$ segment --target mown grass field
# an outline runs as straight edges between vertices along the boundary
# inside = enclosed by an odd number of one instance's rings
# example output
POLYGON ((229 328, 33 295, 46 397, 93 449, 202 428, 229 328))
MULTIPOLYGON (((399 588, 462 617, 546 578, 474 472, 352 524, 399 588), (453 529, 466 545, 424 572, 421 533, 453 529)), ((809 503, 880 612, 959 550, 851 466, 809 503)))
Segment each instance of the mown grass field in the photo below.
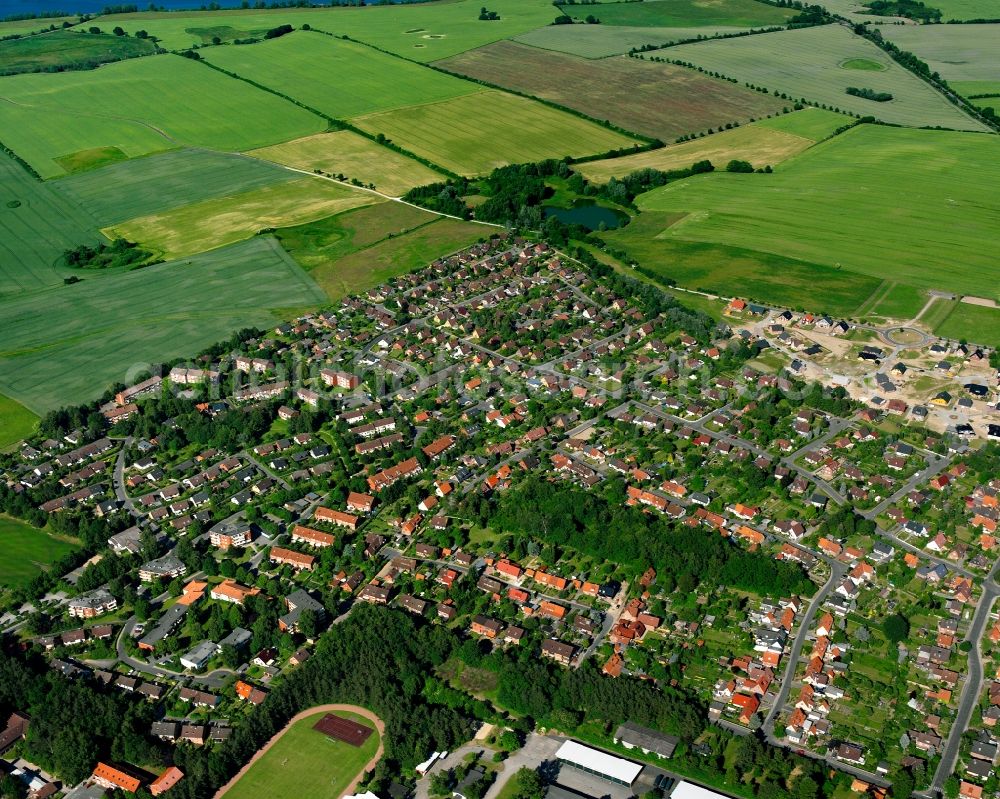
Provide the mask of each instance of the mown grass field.
POLYGON ((575 24, 575 25, 544 26, 513 37, 514 41, 543 49, 557 51, 594 59, 620 54, 649 45, 660 46, 701 37, 710 37, 728 33, 736 33, 745 29, 731 26, 667 27, 649 27, 575 24))
MULTIPOLYGON (((878 281, 887 278, 908 286, 939 289, 994 298, 1000 295, 997 281, 985 277, 996 273, 992 249, 1000 203, 995 187, 1000 174, 1000 142, 993 136, 937 131, 919 131, 863 125, 813 147, 779 167, 773 175, 714 174, 672 184, 639 197, 637 203, 644 213, 659 214, 664 223, 651 229, 630 225, 614 236, 638 239, 644 252, 656 255, 657 245, 670 241, 725 245, 794 258, 826 267, 808 282, 816 304, 828 308, 844 290, 836 273, 853 273, 878 281)), ((697 276, 676 275, 682 285, 691 285, 697 276)), ((734 280, 730 292, 740 293, 740 281, 734 280)))
POLYGON ((316 307, 327 299, 312 279, 270 238, 258 238, 183 260, 120 274, 89 277, 74 285, 61 285, 6 300, 0 306, 0 327, 5 331, 0 356, 0 391, 38 413, 92 399, 115 381, 127 382, 147 365, 175 357, 188 356, 246 326, 267 326, 297 309, 316 307))
POLYGON ((33 527, 20 520, 5 516, 0 516, 0 544, 3 548, 4 558, 0 559, 0 586, 15 588, 26 584, 50 564, 54 561, 74 550, 76 546, 69 541, 55 536, 46 530, 33 527))
POLYGON ((939 126, 953 129, 983 131, 986 127, 967 116, 919 78, 893 62, 876 46, 840 25, 835 24, 676 46, 665 52, 665 57, 684 61, 744 81, 787 93, 791 96, 906 126, 939 126), (877 102, 846 94, 847 87, 867 88, 892 94, 894 99, 888 102, 877 102), (840 65, 855 59, 866 59, 885 64, 884 72, 844 68, 840 65))
POLYGON ((996 347, 1000 347, 1000 309, 974 305, 958 302, 944 320, 933 329, 935 334, 957 340, 964 339, 980 344, 996 347))
POLYGON ((414 105, 440 101, 479 91, 481 87, 362 45, 314 32, 299 31, 255 45, 207 48, 203 55, 209 62, 295 99, 332 117, 341 119, 414 105))
POLYGON ((709 77, 686 68, 622 57, 594 61, 538 49, 513 42, 499 42, 437 63, 440 67, 560 104, 600 120, 608 120, 619 127, 669 142, 682 135, 778 112, 788 104, 780 99, 709 77))
POLYGON ((137 217, 159 213, 184 205, 204 200, 236 194, 301 178, 294 172, 244 156, 190 149, 182 149, 135 159, 55 180, 46 185, 88 211, 99 226, 103 227, 137 217))
POLYGON ((494 230, 487 226, 439 217, 429 212, 396 202, 387 202, 350 211, 308 224, 277 230, 276 236, 287 251, 323 289, 331 300, 336 301, 349 294, 365 290, 395 276, 421 267, 438 257, 451 253, 489 235, 494 230))
POLYGON ((0 315, 5 300, 22 292, 58 283, 71 272, 58 264, 64 250, 82 243, 94 243, 99 239, 92 220, 77 206, 46 184, 39 183, 21 165, 5 154, 0 153, 0 315))
MULTIPOLYGON (((884 37, 903 49, 914 53, 928 64, 933 71, 937 71, 950 84, 954 81, 995 81, 1000 79, 1000 65, 997 60, 997 54, 1000 50, 1000 24, 964 24, 960 25, 922 25, 886 26, 881 29, 884 37)), ((995 7, 994 16, 1000 19, 1000 5, 995 7)))
POLYGON ((247 153, 261 159, 309 171, 319 170, 335 176, 342 174, 348 179, 356 179, 367 185, 374 184, 376 189, 391 196, 400 196, 411 188, 441 180, 444 176, 415 160, 382 146, 352 131, 343 130, 327 133, 323 133, 247 153))
POLYGON ((643 26, 648 27, 691 27, 720 25, 742 28, 752 28, 782 25, 797 11, 766 5, 755 0, 716 0, 710 3, 703 0, 668 0, 664 2, 603 2, 591 5, 566 5, 559 8, 566 14, 580 21, 590 14, 598 18, 603 25, 643 26))
POLYGON ((377 195, 347 187, 329 180, 304 176, 293 180, 185 205, 164 212, 132 219, 103 230, 109 238, 122 238, 139 243, 163 258, 180 258, 224 246, 253 236, 262 230, 307 222, 360 206, 383 201, 377 195))
MULTIPOLYGON (((479 21, 478 16, 483 3, 478 0, 458 0, 454 2, 379 5, 356 7, 151 13, 147 12, 102 17, 102 24, 108 27, 120 25, 131 33, 141 28, 160 38, 165 49, 178 49, 197 44, 210 44, 213 36, 227 33, 226 28, 239 32, 260 33, 281 24, 290 24, 297 27, 307 24, 316 29, 353 38, 419 61, 432 61, 549 24, 558 13, 551 4, 537 0, 494 0, 488 8, 501 16, 499 21, 479 21)), ((228 38, 244 38, 239 34, 228 38)))
POLYGON ((477 175, 485 173, 498 166, 553 158, 601 153, 635 144, 634 140, 591 122, 522 97, 490 90, 446 101, 360 117, 350 120, 358 127, 372 134, 381 133, 406 149, 430 161, 460 174, 477 175))
POLYGON ((5 450, 28 436, 33 432, 38 421, 38 416, 18 402, 0 394, 0 451, 5 450))
POLYGON ((97 70, 51 74, 28 74, 6 77, 0 84, 0 125, 4 143, 33 165, 46 178, 64 173, 58 157, 97 147, 116 146, 130 157, 187 144, 222 150, 247 150, 325 130, 327 124, 321 118, 278 97, 178 55, 165 54, 106 65, 97 70))
MULTIPOLYGON (((257 799, 264 796, 274 799, 297 799, 304 796, 313 799, 337 799, 377 752, 380 736, 375 730, 359 748, 334 740, 311 728, 326 713, 318 712, 294 723, 259 760, 254 763, 232 788, 225 793, 226 799, 257 799)), ((345 712, 336 713, 371 728, 371 722, 356 714, 345 712)))
POLYGON ((102 63, 154 53, 156 47, 149 41, 132 37, 121 37, 108 33, 94 34, 68 29, 12 40, 0 41, 0 75, 5 75, 58 68, 77 69, 93 68, 102 63))

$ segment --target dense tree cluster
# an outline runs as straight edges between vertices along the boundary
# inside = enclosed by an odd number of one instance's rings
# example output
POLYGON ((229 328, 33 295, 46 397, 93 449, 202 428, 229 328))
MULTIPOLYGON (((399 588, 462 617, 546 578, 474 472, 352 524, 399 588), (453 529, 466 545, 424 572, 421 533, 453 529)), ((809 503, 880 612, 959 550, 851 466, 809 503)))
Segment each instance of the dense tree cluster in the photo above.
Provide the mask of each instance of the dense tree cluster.
POLYGON ((110 244, 100 243, 93 247, 85 244, 66 250, 64 254, 64 260, 67 266, 74 268, 106 269, 111 268, 129 268, 146 262, 152 254, 148 251, 143 249, 133 242, 120 238, 113 240, 110 244))
POLYGON ((879 92, 869 88, 847 87, 844 91, 850 95, 859 97, 877 102, 887 102, 893 100, 893 94, 886 92, 879 92))

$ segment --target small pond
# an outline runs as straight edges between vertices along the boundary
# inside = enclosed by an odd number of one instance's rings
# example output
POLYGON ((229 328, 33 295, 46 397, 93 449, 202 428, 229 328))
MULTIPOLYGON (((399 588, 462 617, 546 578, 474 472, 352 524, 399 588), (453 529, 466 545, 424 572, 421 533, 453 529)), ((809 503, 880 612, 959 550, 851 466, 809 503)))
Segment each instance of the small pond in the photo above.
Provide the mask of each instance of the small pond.
POLYGON ((570 208, 547 206, 543 207, 545 218, 554 217, 566 224, 576 224, 591 230, 598 230, 603 224, 606 229, 612 229, 620 227, 628 218, 626 214, 613 209, 586 202, 576 204, 570 208))

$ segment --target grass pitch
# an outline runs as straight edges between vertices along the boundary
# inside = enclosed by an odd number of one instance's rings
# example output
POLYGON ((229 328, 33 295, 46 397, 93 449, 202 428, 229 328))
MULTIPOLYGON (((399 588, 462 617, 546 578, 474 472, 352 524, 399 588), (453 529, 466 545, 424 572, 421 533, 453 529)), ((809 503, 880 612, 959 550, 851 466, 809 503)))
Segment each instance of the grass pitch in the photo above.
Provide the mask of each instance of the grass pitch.
POLYGON ((110 61, 152 54, 156 47, 149 41, 133 37, 117 36, 109 33, 91 34, 70 29, 51 32, 18 39, 0 41, 0 75, 9 75, 21 72, 46 71, 61 69, 89 69, 110 61))
POLYGON ((617 26, 671 27, 730 26, 740 28, 752 28, 782 25, 797 12, 789 9, 766 5, 755 0, 717 0, 711 3, 700 0, 667 0, 667 2, 604 2, 595 4, 559 6, 562 11, 573 18, 581 20, 591 14, 599 19, 602 25, 617 26))
POLYGON ((873 44, 840 25, 836 24, 682 45, 664 51, 664 57, 689 62, 706 69, 800 98, 863 115, 870 115, 887 122, 914 127, 937 126, 961 130, 986 131, 985 126, 966 115, 923 81, 894 62, 873 44), (851 85, 891 93, 894 99, 888 102, 877 102, 845 94, 851 85), (885 71, 860 71, 840 66, 855 59, 866 59, 885 65, 885 71))
POLYGON ((258 188, 237 194, 204 200, 167 211, 126 221, 104 231, 109 238, 119 237, 137 242, 165 258, 180 258, 213 249, 248 238, 265 229, 281 227, 314 220, 349 209, 382 201, 377 195, 354 189, 317 177, 301 177, 296 180, 258 188))
POLYGON ((437 63, 444 69, 497 84, 568 107, 597 119, 608 120, 620 127, 668 142, 682 135, 778 112, 787 105, 786 101, 706 76, 686 68, 623 57, 594 61, 538 49, 512 42, 499 42, 437 63))
POLYGON ((188 356, 244 327, 268 327, 294 309, 313 308, 326 301, 325 295, 272 238, 258 238, 187 259, 148 267, 132 272, 86 277, 81 283, 32 292, 0 302, 0 327, 5 331, 0 356, 0 391, 38 413, 93 399, 114 381, 128 382, 148 365, 177 357, 188 356))
POLYGON ((254 45, 208 48, 203 55, 211 63, 293 98, 334 118, 341 119, 413 105, 440 101, 479 91, 481 87, 362 45, 314 32, 302 31, 254 45))
POLYGON ((650 27, 576 24, 572 25, 544 26, 517 36, 512 40, 542 49, 566 53, 594 59, 620 54, 649 45, 662 46, 673 43, 724 34, 741 32, 746 29, 730 26, 666 27, 650 27))
MULTIPOLYGON (((265 796, 275 799, 295 799, 305 796, 315 799, 337 799, 346 788, 360 773, 377 751, 380 737, 376 731, 359 748, 330 738, 311 728, 325 713, 319 712, 293 723, 258 761, 254 763, 226 794, 227 799, 256 799, 265 796)), ((371 727, 371 722, 355 714, 340 711, 335 714, 371 727)))
POLYGON ((106 65, 97 70, 51 74, 29 74, 6 77, 0 84, 0 125, 4 143, 33 165, 46 178, 64 173, 58 159, 88 148, 115 146, 131 157, 186 144, 222 150, 246 150, 325 130, 327 124, 321 118, 282 99, 191 60, 167 54, 106 65))
POLYGON ((562 157, 595 154, 636 144, 634 140, 598 125, 528 99, 497 91, 484 91, 446 101, 355 118, 352 123, 372 134, 380 133, 412 152, 454 172, 472 176, 485 173, 498 166, 562 157))
POLYGON ((38 421, 38 416, 19 403, 5 396, 0 395, 0 451, 5 450, 28 436, 33 432, 38 421))
POLYGON ((0 516, 0 543, 6 556, 0 561, 0 587, 10 587, 14 588, 25 585, 54 561, 76 549, 76 545, 67 540, 57 537, 46 530, 33 527, 20 520, 5 516, 0 516))
POLYGON ((365 184, 374 184, 376 189, 391 196, 400 196, 414 187, 442 180, 444 176, 415 160, 373 142, 365 137, 350 131, 328 132, 249 152, 254 157, 309 171, 319 170, 335 176, 342 174, 348 179, 356 179, 365 184))
MULTIPOLYGON (((739 247, 823 266, 802 288, 813 293, 813 306, 828 308, 839 299, 845 272, 879 281, 886 277, 904 285, 998 298, 998 291, 991 245, 1000 208, 1000 200, 994 188, 1000 176, 1000 142, 993 136, 937 131, 919 131, 864 125, 813 147, 782 165, 773 175, 713 174, 659 188, 637 199, 642 212, 657 214, 662 224, 647 227, 631 225, 606 236, 627 246, 630 240, 648 257, 668 265, 667 256, 657 257, 657 245, 682 242, 739 247)), ((682 285, 700 287, 698 274, 685 275, 682 270, 674 276, 682 285)), ((741 294, 741 282, 734 278, 728 291, 741 294)), ((762 293, 753 296, 766 301, 769 295, 762 293)))

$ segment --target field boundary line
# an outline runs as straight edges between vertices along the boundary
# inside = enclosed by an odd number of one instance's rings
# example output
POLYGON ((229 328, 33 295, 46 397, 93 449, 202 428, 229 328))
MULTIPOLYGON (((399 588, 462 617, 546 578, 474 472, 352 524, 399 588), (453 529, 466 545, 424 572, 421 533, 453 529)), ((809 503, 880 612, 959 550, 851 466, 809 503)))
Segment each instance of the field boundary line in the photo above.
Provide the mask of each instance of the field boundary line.
POLYGON ((379 745, 373 757, 351 783, 343 790, 338 799, 352 792, 366 772, 370 771, 383 756, 385 728, 384 722, 370 710, 361 706, 345 704, 328 704, 311 707, 296 714, 256 752, 246 764, 223 786, 214 794, 214 799, 219 799, 232 789, 253 765, 274 746, 295 723, 318 713, 339 711, 354 713, 365 718, 373 723, 380 737, 379 745))

